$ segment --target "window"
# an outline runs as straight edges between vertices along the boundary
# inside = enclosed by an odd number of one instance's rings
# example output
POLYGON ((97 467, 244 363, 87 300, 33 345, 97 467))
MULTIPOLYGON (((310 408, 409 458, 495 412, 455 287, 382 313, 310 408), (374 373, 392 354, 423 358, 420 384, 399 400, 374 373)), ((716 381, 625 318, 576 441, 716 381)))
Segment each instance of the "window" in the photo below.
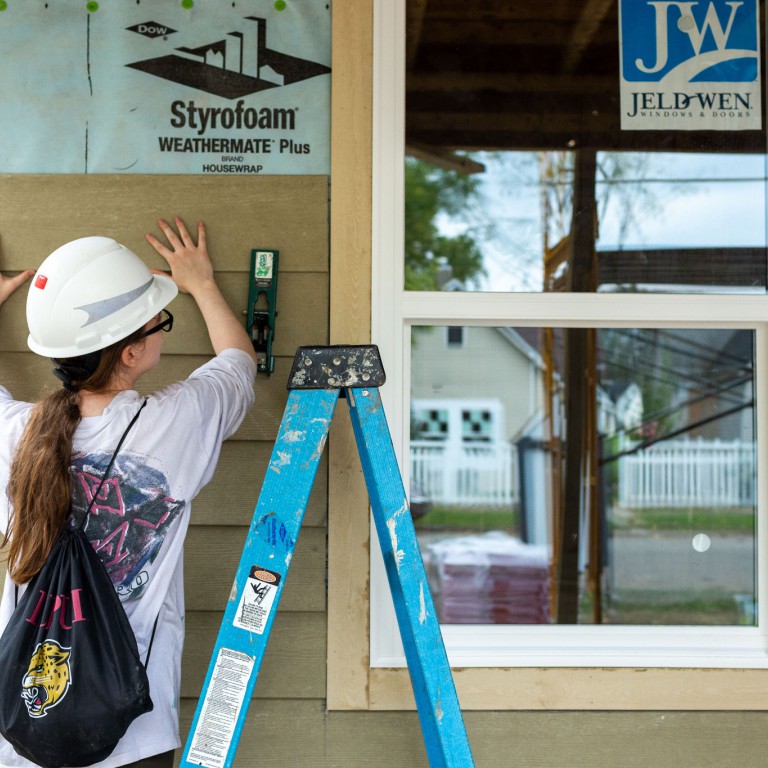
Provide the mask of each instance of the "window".
POLYGON ((522 624, 755 626, 756 478, 754 331, 743 329, 601 328, 589 333, 580 329, 471 327, 478 352, 444 353, 435 327, 412 327, 412 407, 417 426, 410 439, 410 481, 428 507, 415 521, 442 624, 522 624), (567 368, 566 351, 582 343, 595 356, 587 388, 581 370, 574 376, 567 368), (566 494, 573 481, 568 451, 576 453, 577 473, 586 475, 579 497, 566 494), (591 434, 593 442, 568 447, 569 424, 575 419, 577 434, 591 434), (431 396, 449 389, 453 400, 431 396), (576 546, 564 546, 576 536, 576 546))
MULTIPOLYGON (((419 485, 425 558, 444 616, 444 637, 453 666, 477 669, 472 685, 494 684, 482 673, 555 667, 593 669, 579 679, 598 694, 587 703, 566 691, 551 694, 548 706, 614 706, 601 668, 659 668, 649 706, 667 706, 669 692, 684 678, 702 707, 718 707, 718 698, 684 675, 686 669, 766 669, 768 661, 764 544, 755 536, 766 516, 765 452, 766 228, 765 136, 763 132, 619 131, 611 95, 618 86, 617 8, 610 3, 579 50, 562 49, 534 60, 542 46, 526 39, 528 21, 506 17, 494 27, 500 48, 477 46, 465 56, 458 6, 434 3, 417 19, 415 2, 378 12, 382 30, 405 35, 404 62, 380 48, 379 103, 386 102, 376 140, 383 169, 400 156, 404 169, 377 187, 375 338, 386 358, 397 360, 402 371, 384 394, 388 413, 405 413, 405 422, 392 428, 407 479, 419 485), (468 538, 496 531, 516 540, 504 555, 525 562, 530 590, 522 621, 491 599, 457 607, 447 566, 480 557, 481 548, 444 547, 426 527, 438 495, 418 473, 426 460, 411 451, 410 404, 429 409, 429 399, 445 400, 456 383, 431 371, 425 337, 460 322, 469 341, 452 353, 465 391, 450 393, 451 400, 497 398, 504 426, 496 443, 513 447, 513 488, 498 492, 502 502, 463 505, 476 517, 462 530, 468 538), (641 572, 651 550, 633 556, 647 545, 648 531, 661 532, 658 553, 669 578, 641 572), (408 197, 414 189, 435 201, 420 235, 408 197), (708 584, 696 570, 714 572, 717 551, 733 583, 708 584), (568 429, 585 443, 567 459, 554 459, 553 443, 564 452, 568 429), (502 342, 520 377, 501 371, 496 349, 502 342), (725 552, 733 537, 741 541, 742 554, 725 552), (405 87, 405 113, 398 111, 396 93, 405 87), (660 553, 685 541, 677 556, 660 553), (675 470, 647 469, 655 460, 675 470), (570 493, 570 513, 558 507, 570 493), (719 474, 728 464, 731 480, 719 474)), ((403 664, 376 554, 372 567, 371 665, 385 669, 403 664)), ((472 466, 467 454, 450 482, 455 486, 503 462, 486 454, 472 466)), ((579 6, 568 19, 551 17, 543 5, 540 30, 578 24, 579 6)), ((497 557, 496 542, 485 542, 485 558, 497 557)), ((738 677, 727 678, 748 699, 738 677)))
POLYGON ((464 344, 464 328, 460 326, 449 326, 446 330, 446 342, 448 347, 462 347, 464 344))
MULTIPOLYGON (((768 334, 759 297, 655 297, 653 325, 647 325, 649 305, 646 296, 574 296, 547 317, 554 305, 503 297, 494 308, 476 294, 465 294, 459 307, 454 299, 439 312, 442 297, 407 297, 404 322, 412 337, 410 375, 402 382, 404 399, 410 389, 415 413, 442 412, 445 422, 498 424, 480 440, 461 426, 462 441, 426 441, 417 430, 399 441, 408 460, 406 473, 420 507, 415 522, 451 662, 459 667, 766 667, 767 663, 764 580, 757 571, 765 546, 755 535, 766 513, 760 502, 765 480, 757 470, 767 435, 760 406, 765 359, 761 351, 768 334), (472 323, 467 329, 508 350, 503 366, 498 352, 432 367, 426 339, 459 310, 472 323), (594 337, 595 387, 587 393, 572 390, 579 380, 543 364, 548 337, 556 358, 562 358, 572 332, 594 337), (583 403, 592 404, 592 431, 598 443, 579 452, 576 501, 555 490, 568 482, 567 439, 569 419, 584 418, 583 403), (429 397, 432 376, 439 386, 440 398, 429 397), (529 340, 528 355, 519 351, 520 337, 529 340), (458 374, 452 383, 444 372, 455 368, 458 374), (498 325, 501 306, 509 325, 498 325)), ((399 664, 396 633, 375 601, 386 602, 374 572, 372 664, 387 667, 399 664)))

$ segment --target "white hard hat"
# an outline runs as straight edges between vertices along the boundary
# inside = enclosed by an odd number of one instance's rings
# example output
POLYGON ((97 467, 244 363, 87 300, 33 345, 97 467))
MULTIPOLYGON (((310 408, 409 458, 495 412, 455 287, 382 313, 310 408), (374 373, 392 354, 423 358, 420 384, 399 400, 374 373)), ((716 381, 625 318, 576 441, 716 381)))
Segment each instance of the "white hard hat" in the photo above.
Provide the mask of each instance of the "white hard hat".
POLYGON ((33 352, 47 357, 58 358, 74 357, 105 348, 138 330, 170 302, 179 293, 175 283, 168 276, 153 274, 135 253, 110 238, 93 236, 77 239, 62 246, 49 255, 38 269, 29 289, 26 311, 29 330, 28 345, 33 352))

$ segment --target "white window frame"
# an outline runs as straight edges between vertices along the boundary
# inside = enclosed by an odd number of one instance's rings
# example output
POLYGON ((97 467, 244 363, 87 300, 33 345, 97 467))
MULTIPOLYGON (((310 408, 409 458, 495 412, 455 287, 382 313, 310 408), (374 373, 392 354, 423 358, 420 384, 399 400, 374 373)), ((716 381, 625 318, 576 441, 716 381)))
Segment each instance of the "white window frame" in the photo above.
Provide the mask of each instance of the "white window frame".
MULTIPOLYGON (((711 327, 713 317, 717 328, 747 328, 756 331, 757 465, 768 467, 768 296, 596 294, 517 294, 403 291, 404 76, 405 0, 375 0, 373 156, 373 257, 372 335, 387 363, 388 381, 381 393, 407 489, 408 485, 408 457, 411 328, 420 325, 447 325, 589 327, 711 327)), ((764 535, 757 537, 757 571, 758 627, 510 626, 443 626, 443 636, 452 667, 529 668, 569 667, 588 668, 768 669, 768 542, 764 535)), ((404 667, 405 663, 383 565, 372 526, 370 668, 404 667)), ((759 471, 757 489, 758 531, 765 531, 768 496, 765 471, 759 471)))

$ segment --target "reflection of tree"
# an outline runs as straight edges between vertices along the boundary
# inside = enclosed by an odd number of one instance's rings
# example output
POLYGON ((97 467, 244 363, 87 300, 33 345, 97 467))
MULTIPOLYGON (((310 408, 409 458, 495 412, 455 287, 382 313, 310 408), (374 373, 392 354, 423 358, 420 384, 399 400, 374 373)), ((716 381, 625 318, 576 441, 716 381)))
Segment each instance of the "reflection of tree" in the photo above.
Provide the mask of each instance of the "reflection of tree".
POLYGON ((644 417, 641 425, 633 425, 631 436, 635 438, 652 438, 665 433, 674 428, 677 415, 665 408, 675 401, 679 388, 669 350, 657 343, 658 331, 648 330, 639 332, 616 329, 602 329, 599 333, 598 340, 600 359, 600 379, 603 386, 616 393, 631 382, 638 386, 642 395, 644 417))
POLYGON ((482 254, 473 237, 465 232, 450 236, 440 233, 437 223, 439 215, 458 217, 471 203, 476 196, 479 182, 476 177, 441 169, 413 158, 407 158, 405 165, 405 288, 411 290, 438 290, 447 277, 470 283, 485 274, 482 254))
MULTIPOLYGON (((658 191, 654 191, 649 181, 655 165, 654 156, 648 153, 628 153, 602 152, 597 155, 596 194, 598 225, 611 215, 617 223, 616 245, 623 245, 633 227, 640 227, 643 218, 659 214, 663 210, 658 191)), ((540 153, 540 175, 542 187, 544 214, 544 237, 545 247, 551 247, 570 232, 573 186, 573 173, 574 153, 565 151, 540 153)))
MULTIPOLYGON (((459 170, 446 170, 409 156, 405 164, 405 285, 411 290, 435 290, 452 277, 470 287, 479 287, 491 264, 506 276, 504 284, 513 286, 512 290, 539 291, 542 287, 543 249, 551 248, 569 234, 572 214, 574 167, 574 151, 550 152, 481 152, 466 154, 476 168, 484 168, 484 173, 466 173, 459 170)), ((651 217, 662 215, 665 197, 671 193, 680 194, 680 184, 665 178, 660 157, 647 153, 601 153, 597 155, 595 184, 597 223, 609 227, 611 242, 620 247, 651 217)))

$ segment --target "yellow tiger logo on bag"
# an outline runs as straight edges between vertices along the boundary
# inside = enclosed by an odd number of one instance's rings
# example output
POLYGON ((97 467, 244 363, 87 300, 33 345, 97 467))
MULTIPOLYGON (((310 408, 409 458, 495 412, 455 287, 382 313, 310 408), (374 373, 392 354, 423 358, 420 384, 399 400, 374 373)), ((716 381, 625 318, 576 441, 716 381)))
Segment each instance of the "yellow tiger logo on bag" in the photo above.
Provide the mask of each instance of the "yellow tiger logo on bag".
POLYGON ((54 641, 48 640, 39 644, 32 657, 22 683, 22 697, 32 718, 44 717, 49 709, 55 706, 62 700, 68 691, 71 680, 69 660, 70 656, 70 648, 64 648, 54 641))

